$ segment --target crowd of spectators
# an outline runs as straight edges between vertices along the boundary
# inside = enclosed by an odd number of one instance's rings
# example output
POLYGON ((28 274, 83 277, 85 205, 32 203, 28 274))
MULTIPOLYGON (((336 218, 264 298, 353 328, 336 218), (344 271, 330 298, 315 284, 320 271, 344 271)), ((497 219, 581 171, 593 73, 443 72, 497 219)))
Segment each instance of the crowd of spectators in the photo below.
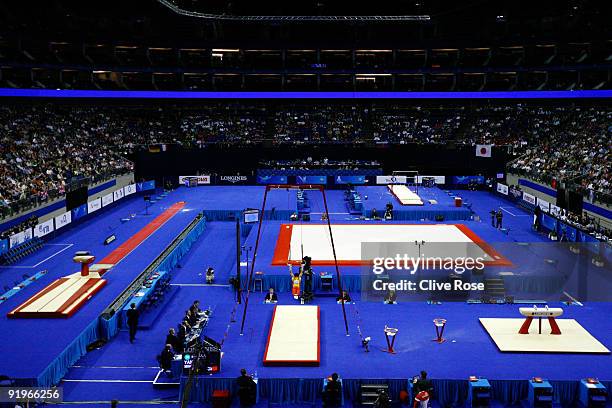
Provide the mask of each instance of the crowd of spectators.
MULTIPOLYGON (((467 145, 480 144, 506 145, 522 156, 510 165, 511 171, 527 174, 539 180, 571 182, 583 189, 586 196, 597 200, 610 194, 610 144, 612 128, 612 110, 605 108, 562 106, 550 107, 521 104, 429 105, 392 104, 386 103, 305 105, 295 104, 244 104, 232 102, 202 105, 106 106, 49 104, 19 105, 5 105, 0 110, 0 215, 4 216, 15 210, 16 203, 33 205, 64 194, 71 180, 81 178, 96 180, 132 170, 132 164, 128 159, 133 152, 153 145, 174 144, 187 148, 203 148, 210 143, 245 144, 265 142, 275 144, 339 143, 430 143, 467 145)), ((322 164, 300 161, 285 164, 290 167, 316 167, 322 164)), ((355 162, 331 165, 353 169, 355 162)))
POLYGON ((288 160, 273 159, 261 160, 259 164, 261 168, 267 168, 283 170, 300 170, 323 169, 346 170, 353 170, 371 168, 378 168, 383 167, 381 163, 375 160, 343 159, 345 160, 331 160, 324 157, 320 159, 314 159, 310 155, 304 159, 286 159, 288 160))
POLYGON ((576 108, 572 111, 542 111, 543 118, 531 132, 544 132, 546 137, 538 139, 538 143, 528 146, 524 155, 509 165, 509 169, 516 173, 527 175, 536 180, 547 183, 565 183, 568 187, 580 190, 592 201, 607 201, 612 191, 611 151, 612 145, 612 111, 593 108, 576 108))
POLYGON ((121 145, 126 138, 113 132, 113 120, 108 116, 93 109, 57 109, 49 105, 30 107, 0 107, 0 114, 0 203, 0 209, 4 215, 16 210, 17 205, 21 208, 37 204, 64 194, 69 183, 74 179, 85 178, 96 179, 132 170, 132 163, 117 153, 117 146, 121 145))
POLYGON ((35 214, 27 219, 11 227, 4 230, 0 231, 0 239, 8 239, 12 235, 22 231, 28 228, 35 227, 38 223, 38 218, 35 214))

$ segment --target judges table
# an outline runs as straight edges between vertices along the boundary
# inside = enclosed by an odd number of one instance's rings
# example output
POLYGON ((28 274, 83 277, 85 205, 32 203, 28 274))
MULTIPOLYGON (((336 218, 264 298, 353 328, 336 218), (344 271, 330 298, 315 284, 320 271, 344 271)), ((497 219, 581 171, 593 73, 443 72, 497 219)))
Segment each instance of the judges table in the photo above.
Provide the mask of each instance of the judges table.
POLYGON ((607 390, 605 386, 598 382, 596 383, 592 383, 583 378, 580 383, 579 396, 579 401, 583 407, 596 407, 600 406, 602 407, 606 405, 607 397, 607 390))
POLYGON ((164 271, 160 271, 162 272, 157 272, 151 276, 151 279, 147 280, 144 285, 140 288, 138 292, 129 299, 124 307, 121 311, 121 320, 123 327, 127 327, 127 316, 126 312, 129 310, 132 303, 136 304, 136 309, 141 310, 142 306, 146 301, 155 291, 160 282, 163 282, 167 273, 164 271))
POLYGON ((466 406, 471 407, 475 407, 490 406, 491 388, 490 384, 487 379, 479 379, 476 381, 468 381, 468 397, 466 402, 466 406))
MULTIPOLYGON (((200 339, 203 335, 204 330, 208 324, 211 314, 210 312, 207 314, 203 312, 200 316, 198 323, 194 327, 188 334, 185 339, 185 347, 190 343, 197 339, 200 339)), ((171 370, 173 378, 178 378, 182 375, 183 369, 183 355, 176 354, 173 360, 171 366, 171 370)))
POLYGON ((536 382, 530 379, 529 384, 528 400, 530 407, 551 407, 553 398, 553 389, 551 384, 546 380, 542 380, 542 382, 536 382))

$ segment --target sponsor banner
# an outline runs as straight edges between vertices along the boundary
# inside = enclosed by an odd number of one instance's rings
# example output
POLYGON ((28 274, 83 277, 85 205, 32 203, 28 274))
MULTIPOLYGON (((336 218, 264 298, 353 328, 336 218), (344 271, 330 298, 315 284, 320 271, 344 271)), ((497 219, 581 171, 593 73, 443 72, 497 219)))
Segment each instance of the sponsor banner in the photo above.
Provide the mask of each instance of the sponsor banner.
POLYGON ((38 237, 42 237, 54 231, 54 221, 55 220, 51 219, 41 223, 34 227, 34 236, 38 237))
POLYGON ((102 196, 101 199, 102 206, 104 207, 112 203, 113 203, 113 193, 109 193, 109 194, 102 196))
POLYGON ((0 242, 0 254, 2 254, 8 251, 9 247, 9 240, 7 239, 1 239, 0 242))
POLYGON ((522 199, 526 202, 535 206, 536 204, 536 197, 532 195, 525 192, 523 192, 522 199))
POLYGON ((73 209, 72 210, 72 219, 75 220, 83 217, 87 215, 88 214, 87 209, 87 204, 83 204, 73 209))
POLYGON ((509 191, 510 195, 514 200, 518 200, 522 198, 522 191, 518 189, 510 188, 509 191))
POLYGON ((89 214, 94 212, 102 208, 102 200, 101 198, 97 198, 93 200, 88 202, 87 207, 88 205, 87 211, 89 214))
POLYGON ((281 175, 270 175, 266 176, 257 176, 257 183, 260 184, 287 184, 288 180, 287 176, 281 175))
POLYGON ((142 182, 136 184, 136 191, 139 192, 143 191, 154 190, 155 188, 155 181, 153 180, 150 181, 142 182))
MULTIPOLYGON (((216 177, 216 184, 228 185, 237 184, 253 184, 255 178, 244 175, 221 175, 216 177)), ((267 183, 261 183, 264 184, 269 184, 267 183)))
POLYGON ((124 192, 122 187, 121 189, 115 190, 113 193, 113 200, 116 201, 117 201, 124 197, 124 192))
POLYGON ((12 235, 9 238, 10 247, 12 248, 25 242, 32 239, 33 233, 32 228, 29 228, 25 230, 12 235))
POLYGON ((336 185, 337 184, 355 184, 353 185, 362 184, 366 184, 366 176, 361 175, 363 176, 336 176, 334 180, 336 185))
POLYGON ((186 180, 189 179, 196 179, 198 185, 207 185, 211 184, 211 176, 209 175, 202 175, 198 176, 192 175, 194 176, 179 176, 179 184, 184 185, 186 180))
POLYGON ((422 184, 424 178, 433 178, 435 182, 436 185, 442 185, 446 184, 446 177, 444 176, 423 175, 422 175, 417 177, 417 180, 419 184, 422 184))
POLYGON ((537 199, 537 204, 543 211, 548 212, 550 211, 550 203, 547 201, 540 198, 537 199))
POLYGON ((296 184, 318 184, 322 185, 327 184, 327 176, 317 176, 312 175, 308 176, 296 176, 296 184))
POLYGON ((136 193, 136 186, 135 184, 131 184, 123 187, 123 191, 125 196, 127 196, 136 193))
POLYGON ((388 185, 391 184, 406 184, 407 182, 407 176, 398 175, 394 175, 392 176, 376 176, 376 184, 388 185))
POLYGON ((551 203, 550 206, 550 212, 552 215, 559 216, 561 212, 561 208, 551 203))
POLYGON ((501 183, 497 183, 497 188, 496 186, 497 192, 498 192, 504 195, 509 195, 509 190, 507 185, 501 183))
POLYGON ((68 224, 72 222, 71 212, 69 211, 56 217, 55 218, 55 228, 56 230, 61 228, 68 224))
POLYGON ((542 226, 548 230, 557 232, 557 219, 551 216, 546 214, 542 214, 541 221, 542 226))
POLYGON ((485 177, 483 176, 453 176, 452 179, 454 185, 467 185, 471 183, 482 184, 486 183, 485 182, 485 177))

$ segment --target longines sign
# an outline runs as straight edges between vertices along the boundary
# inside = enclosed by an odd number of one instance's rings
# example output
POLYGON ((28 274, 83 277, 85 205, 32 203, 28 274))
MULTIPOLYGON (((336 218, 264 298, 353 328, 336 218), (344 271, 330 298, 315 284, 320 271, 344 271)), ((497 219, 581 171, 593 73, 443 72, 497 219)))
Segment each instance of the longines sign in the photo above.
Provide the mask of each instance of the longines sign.
POLYGON ((221 175, 216 177, 216 184, 247 184, 255 182, 253 181, 251 177, 244 175, 221 175))

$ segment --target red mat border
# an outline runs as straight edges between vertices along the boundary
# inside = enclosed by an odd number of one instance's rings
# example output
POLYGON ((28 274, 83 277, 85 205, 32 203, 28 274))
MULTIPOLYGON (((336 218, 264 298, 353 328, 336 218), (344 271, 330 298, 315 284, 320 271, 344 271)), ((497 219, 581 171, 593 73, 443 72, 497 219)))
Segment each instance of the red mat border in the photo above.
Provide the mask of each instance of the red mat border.
MULTIPOLYGON (((501 254, 464 224, 423 224, 413 223, 391 224, 363 224, 333 223, 332 227, 336 225, 381 226, 412 225, 454 226, 476 244, 491 257, 495 261, 487 261, 483 263, 488 266, 513 266, 512 262, 501 254)), ((289 252, 293 227, 296 224, 281 224, 272 260, 271 265, 276 266, 283 266, 289 263, 293 265, 300 265, 300 261, 288 261, 289 252)), ((370 261, 356 260, 338 260, 338 265, 343 266, 359 266, 372 264, 370 261)), ((333 260, 312 260, 312 265, 327 266, 334 265, 333 260)), ((311 226, 318 225, 327 225, 325 224, 315 224, 307 224, 311 226)))
POLYGON ((97 263, 104 264, 111 264, 115 265, 121 261, 163 225, 186 205, 185 201, 181 201, 174 204, 167 209, 153 220, 146 225, 101 260, 97 263))
MULTIPOLYGON (((186 202, 180 201, 175 203, 138 231, 122 244, 116 248, 103 258, 99 263, 116 265, 127 256, 185 206, 186 202)), ((50 291, 67 279, 65 276, 56 280, 41 290, 33 296, 8 313, 6 317, 13 318, 46 318, 69 317, 81 308, 83 304, 106 285, 106 280, 100 279, 102 283, 95 287, 90 296, 81 299, 71 312, 66 314, 62 312, 72 305, 65 301, 55 312, 19 312, 24 308, 50 291)), ((76 299, 91 287, 86 284, 69 299, 76 299)))
POLYGON ((277 305, 275 304, 269 331, 267 338, 266 347, 264 355, 263 364, 266 366, 320 366, 320 355, 321 351, 320 336, 320 307, 316 304, 317 311, 317 360, 268 360, 267 358, 270 342, 272 332, 275 319, 277 305))

